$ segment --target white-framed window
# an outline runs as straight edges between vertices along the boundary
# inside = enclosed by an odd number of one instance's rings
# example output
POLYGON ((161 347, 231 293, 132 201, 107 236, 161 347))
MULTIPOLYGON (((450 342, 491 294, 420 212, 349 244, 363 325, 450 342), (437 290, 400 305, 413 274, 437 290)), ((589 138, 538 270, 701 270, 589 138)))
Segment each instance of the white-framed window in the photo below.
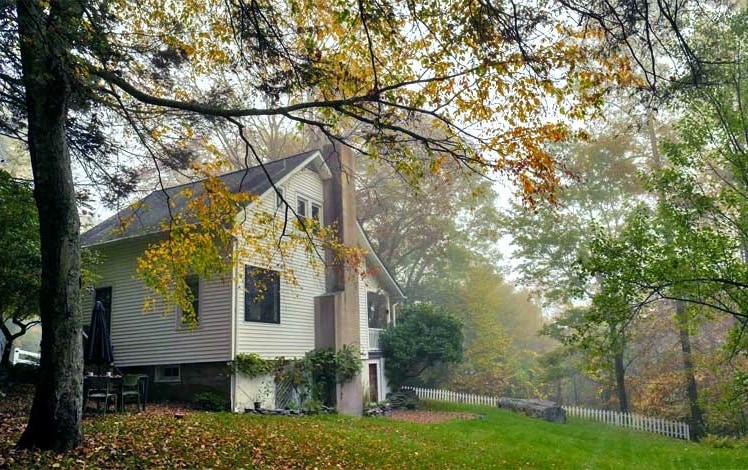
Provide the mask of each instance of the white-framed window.
POLYGON ((298 196, 300 197, 297 197, 297 205, 296 210, 297 214, 300 218, 304 218, 308 216, 308 212, 309 202, 306 198, 298 196))
POLYGON ((306 225, 305 220, 314 220, 316 224, 319 228, 322 224, 322 206, 319 202, 303 196, 297 196, 297 200, 296 211, 300 221, 306 225))
POLYGON ((280 324, 280 277, 278 272, 248 265, 245 265, 245 321, 250 322, 275 323, 280 324))
POLYGON ((163 365, 161 366, 156 366, 155 371, 155 382, 168 383, 177 383, 181 382, 181 365, 163 365))
POLYGON ((316 222, 320 227, 322 224, 322 207, 319 203, 312 202, 311 207, 311 218, 316 221, 316 222))

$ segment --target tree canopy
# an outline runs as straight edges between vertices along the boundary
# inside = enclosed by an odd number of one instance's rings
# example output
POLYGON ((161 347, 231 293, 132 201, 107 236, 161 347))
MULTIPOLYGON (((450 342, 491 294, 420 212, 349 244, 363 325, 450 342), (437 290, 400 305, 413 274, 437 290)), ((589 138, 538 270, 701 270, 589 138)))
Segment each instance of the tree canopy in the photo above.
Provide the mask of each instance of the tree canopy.
POLYGON ((138 176, 146 170, 156 173, 155 186, 163 188, 162 171, 181 171, 194 156, 188 144, 196 138, 212 149, 206 130, 214 131, 216 123, 235 130, 243 142, 245 167, 258 156, 241 119, 254 116, 282 116, 296 123, 317 127, 326 137, 391 163, 407 180, 416 181, 426 172, 438 173, 446 160, 479 172, 502 171, 517 180, 528 202, 550 196, 558 181, 557 167, 543 145, 575 135, 571 120, 581 118, 600 101, 607 85, 635 81, 626 58, 599 53, 599 35, 559 20, 550 25, 541 20, 559 17, 548 7, 511 2, 459 1, 396 2, 289 0, 284 2, 196 1, 17 0, 0 4, 0 133, 27 142, 31 158, 39 219, 42 268, 40 306, 43 329, 41 376, 29 422, 19 446, 63 450, 81 442, 80 397, 82 391, 79 311, 80 251, 76 189, 91 188, 105 202, 114 206, 137 187, 138 176), (428 121, 436 134, 411 125, 428 121))
POLYGON ((0 367, 7 367, 13 341, 24 334, 29 327, 37 322, 28 320, 38 315, 41 260, 40 255, 37 212, 34 203, 32 190, 27 182, 15 179, 7 172, 0 170, 0 244, 3 248, 0 252, 0 329, 6 339, 0 367), (12 322, 19 330, 13 333, 6 322, 12 322))

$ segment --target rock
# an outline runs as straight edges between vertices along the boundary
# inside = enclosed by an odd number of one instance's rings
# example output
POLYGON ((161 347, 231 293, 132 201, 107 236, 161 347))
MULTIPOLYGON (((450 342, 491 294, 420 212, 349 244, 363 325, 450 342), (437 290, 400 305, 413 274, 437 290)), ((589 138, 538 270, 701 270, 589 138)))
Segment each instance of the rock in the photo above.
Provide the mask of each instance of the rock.
POLYGON ((500 408, 505 408, 522 413, 528 416, 545 420, 550 422, 561 423, 565 423, 566 419, 565 412, 557 403, 545 400, 535 399, 521 399, 502 397, 497 401, 500 408))
POLYGON ((392 409, 415 409, 419 400, 415 391, 411 389, 402 389, 397 392, 389 393, 387 397, 392 409))
POLYGON ((392 410, 392 405, 386 401, 374 404, 370 404, 367 409, 363 411, 364 416, 388 416, 392 410))

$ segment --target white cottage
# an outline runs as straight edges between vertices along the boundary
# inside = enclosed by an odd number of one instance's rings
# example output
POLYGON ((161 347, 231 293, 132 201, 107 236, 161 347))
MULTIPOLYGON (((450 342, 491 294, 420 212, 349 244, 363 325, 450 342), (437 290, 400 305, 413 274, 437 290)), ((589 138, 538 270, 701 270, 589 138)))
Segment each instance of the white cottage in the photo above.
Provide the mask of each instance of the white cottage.
MULTIPOLYGON (((314 150, 258 166, 223 175, 221 179, 231 191, 245 191, 261 196, 247 211, 262 210, 284 217, 285 211, 277 211, 278 198, 266 175, 301 216, 322 217, 324 224, 336 224, 343 244, 365 248, 366 277, 348 275, 338 268, 314 269, 306 256, 300 253, 292 259, 296 282, 292 283, 251 259, 240 256, 228 275, 208 280, 195 278, 189 282, 197 298, 198 326, 192 329, 182 328, 177 308, 158 305, 155 312, 143 313, 143 302, 148 293, 143 283, 135 276, 136 260, 149 244, 166 235, 162 228, 170 215, 185 210, 186 202, 183 191, 188 185, 195 195, 202 190, 199 182, 152 192, 142 200, 82 234, 82 245, 100 252, 103 262, 96 268, 97 281, 82 310, 89 313, 95 300, 101 300, 107 309, 116 366, 125 371, 140 371, 150 375, 152 397, 186 400, 201 391, 213 391, 229 399, 233 410, 241 410, 255 401, 259 385, 229 373, 229 365, 238 354, 254 352, 267 359, 278 357, 297 358, 317 347, 341 347, 347 343, 359 346, 363 368, 362 378, 338 389, 338 410, 351 414, 360 414, 363 402, 382 400, 387 392, 384 364, 378 345, 379 331, 395 321, 395 313, 404 298, 402 291, 374 252, 357 220, 353 182, 353 157, 349 149, 329 146, 324 150, 314 150), (258 273, 267 275, 271 282, 261 304, 245 301, 245 293, 253 289, 253 279, 258 273)), ((265 393, 266 406, 272 405, 273 396, 265 393)), ((237 223, 248 220, 239 213, 237 223)))

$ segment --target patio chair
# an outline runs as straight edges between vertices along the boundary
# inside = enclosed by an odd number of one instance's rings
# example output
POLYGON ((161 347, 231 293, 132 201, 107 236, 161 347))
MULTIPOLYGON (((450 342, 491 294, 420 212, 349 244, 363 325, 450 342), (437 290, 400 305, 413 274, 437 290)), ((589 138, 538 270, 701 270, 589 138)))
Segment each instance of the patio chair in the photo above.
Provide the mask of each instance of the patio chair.
POLYGON ((129 398, 135 397, 134 403, 137 403, 138 408, 138 412, 141 411, 144 400, 141 393, 140 376, 138 375, 124 375, 122 380, 121 403, 121 408, 123 412, 128 399, 129 398))
POLYGON ((115 410, 116 412, 117 398, 117 393, 113 388, 111 379, 108 377, 91 376, 86 378, 87 387, 87 391, 84 397, 84 402, 83 406, 84 412, 87 408, 87 402, 90 400, 96 401, 97 405, 97 410, 101 409, 100 404, 104 402, 104 413, 108 412, 110 399, 115 406, 115 410))

